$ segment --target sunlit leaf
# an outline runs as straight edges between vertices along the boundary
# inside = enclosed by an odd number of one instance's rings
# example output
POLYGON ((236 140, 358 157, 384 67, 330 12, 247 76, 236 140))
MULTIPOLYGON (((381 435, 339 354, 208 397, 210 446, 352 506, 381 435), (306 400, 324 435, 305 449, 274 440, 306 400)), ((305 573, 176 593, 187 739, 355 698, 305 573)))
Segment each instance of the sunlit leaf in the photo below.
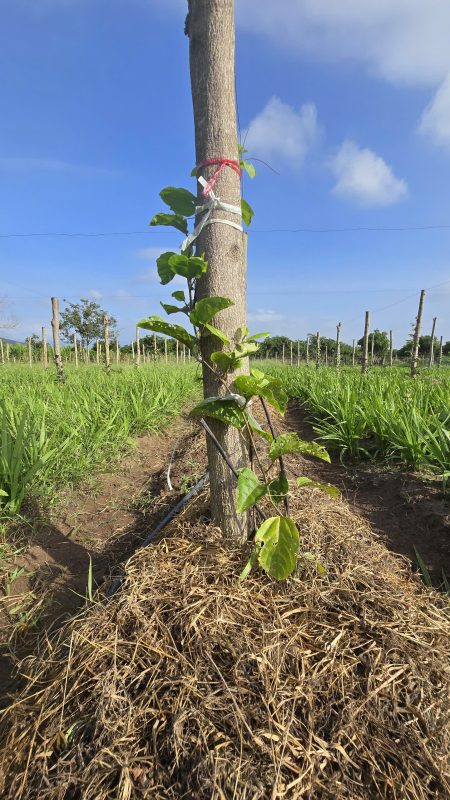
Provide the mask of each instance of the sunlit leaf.
POLYGON ((312 480, 307 477, 297 477, 296 481, 297 485, 302 488, 305 487, 316 488, 326 493, 330 496, 334 498, 338 498, 341 494, 340 490, 335 486, 318 482, 312 480))
POLYGON ((243 198, 241 198, 241 208, 242 218, 246 226, 250 226, 254 214, 253 210, 247 201, 243 198))
POLYGON ((269 575, 277 580, 284 580, 295 570, 297 561, 299 546, 299 535, 297 527, 291 519, 281 516, 276 516, 265 520, 255 534, 255 544, 262 542, 262 547, 258 555, 259 564, 269 575))
POLYGON ((190 314, 190 319, 193 325, 196 325, 208 323, 218 312, 235 304, 229 298, 219 297, 207 297, 198 301, 190 314))
POLYGON ((176 339, 187 346, 191 350, 195 349, 197 342, 196 338, 181 326, 169 322, 155 315, 142 320, 136 324, 137 326, 144 329, 164 334, 176 339))
POLYGON ((224 373, 226 372, 233 371, 237 369, 242 365, 242 361, 233 357, 233 355, 224 351, 219 351, 211 354, 211 361, 217 365, 224 373))
POLYGON ((163 189, 160 193, 161 198, 170 208, 175 214, 185 217, 191 216, 195 213, 196 197, 189 191, 180 187, 172 187, 170 186, 163 189))
POLYGON ((290 433, 282 434, 275 439, 269 450, 269 457, 274 460, 286 454, 293 453, 301 453, 305 455, 310 455, 325 461, 330 462, 330 456, 324 447, 314 442, 308 442, 299 438, 297 433, 290 433))
POLYGON ((269 482, 268 488, 270 496, 275 503, 280 502, 286 497, 289 492, 289 484, 285 473, 281 471, 279 477, 269 482))
POLYGON ((227 336, 220 330, 216 328, 209 323, 205 323, 204 326, 209 332, 215 336, 222 342, 227 345, 230 345, 230 342, 227 336))
POLYGON ((248 423, 252 431, 256 433, 266 440, 269 444, 273 441, 273 437, 271 433, 264 430, 258 422, 253 416, 247 407, 245 411, 245 415, 248 423))
POLYGON ((196 279, 206 272, 209 263, 201 257, 181 255, 175 254, 169 260, 169 265, 175 274, 179 275, 187 279, 196 279))
POLYGON ((172 314, 182 312, 186 309, 170 304, 166 304, 161 301, 160 300, 160 304, 167 314, 172 314))
POLYGON ((239 469, 238 484, 238 488, 236 509, 240 514, 257 503, 259 499, 267 493, 267 486, 259 481, 255 473, 251 469, 245 468, 239 469))
POLYGON ((184 217, 178 214, 169 214, 160 212, 154 215, 154 216, 150 222, 150 226, 170 226, 175 228, 187 235, 188 231, 187 221, 184 217))
POLYGON ((171 295, 173 298, 177 300, 185 303, 186 302, 185 293, 183 290, 176 290, 178 291, 174 291, 171 295))
POLYGON ((168 251, 163 253, 158 257, 156 261, 158 274, 160 278, 161 284, 165 285, 169 283, 175 276, 175 274, 169 265, 169 259, 173 256, 178 255, 172 251, 168 251))

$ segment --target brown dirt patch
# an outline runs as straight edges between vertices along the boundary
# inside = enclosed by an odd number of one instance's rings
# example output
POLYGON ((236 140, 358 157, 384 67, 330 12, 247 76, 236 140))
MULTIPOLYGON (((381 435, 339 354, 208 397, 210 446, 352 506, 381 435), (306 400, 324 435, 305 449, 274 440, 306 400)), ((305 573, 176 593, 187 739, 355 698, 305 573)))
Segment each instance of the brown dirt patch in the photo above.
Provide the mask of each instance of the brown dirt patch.
MULTIPOLYGON (((331 465, 312 458, 308 459, 305 474, 314 480, 337 485, 352 509, 366 520, 374 531, 381 535, 388 548, 409 558, 416 566, 415 546, 428 568, 436 587, 442 583, 442 570, 450 577, 450 498, 444 496, 441 480, 432 476, 417 474, 399 466, 360 462, 342 464, 338 457, 332 455, 331 465)), ((291 404, 283 421, 277 420, 278 431, 291 430, 298 432, 301 437, 308 440, 318 439, 307 419, 307 412, 296 404, 291 404)))
POLYGON ((94 589, 132 554, 152 528, 176 502, 180 495, 203 473, 205 460, 198 430, 185 418, 179 418, 161 435, 139 436, 131 453, 110 473, 104 471, 95 475, 89 484, 67 492, 48 519, 36 505, 23 508, 25 522, 15 526, 10 535, 20 544, 21 552, 7 565, 0 588, 0 682, 1 689, 0 706, 8 702, 7 697, 18 685, 16 670, 17 662, 33 650, 41 633, 48 632, 60 625, 63 618, 73 614, 85 603, 89 571, 91 562, 94 589), (166 471, 175 445, 176 451, 171 473, 173 492, 169 491, 166 480, 166 471))

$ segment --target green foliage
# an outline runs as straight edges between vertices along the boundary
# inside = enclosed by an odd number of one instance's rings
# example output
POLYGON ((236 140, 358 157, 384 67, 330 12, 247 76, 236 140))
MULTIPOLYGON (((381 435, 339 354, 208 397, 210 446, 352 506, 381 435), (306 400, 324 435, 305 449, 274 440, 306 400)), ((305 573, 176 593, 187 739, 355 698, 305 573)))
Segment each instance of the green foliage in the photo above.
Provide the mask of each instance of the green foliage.
POLYGON ((162 285, 166 285, 174 278, 175 274, 169 264, 170 258, 177 255, 174 251, 168 251, 163 253, 158 257, 156 261, 158 274, 162 285))
MULTIPOLYGON (((95 339, 103 339, 104 333, 104 318, 106 314, 109 320, 110 336, 116 335, 117 323, 116 319, 101 308, 99 304, 91 300, 85 298, 81 298, 79 303, 68 303, 67 307, 61 312, 60 319, 60 330, 63 337, 66 341, 72 343, 73 339, 73 334, 76 333, 78 338, 86 349, 95 339)), ((37 337, 33 339, 36 341, 37 337)))
POLYGON ((189 317, 192 324, 197 326, 209 323, 218 312, 234 305, 233 301, 222 297, 208 297, 198 301, 190 313, 189 317))
POLYGON ((160 196, 164 203, 168 205, 172 212, 183 217, 188 217, 194 215, 197 199, 191 192, 183 188, 171 187, 170 186, 160 191, 160 196))
POLYGON ((196 280, 207 271, 208 263, 201 257, 196 256, 192 257, 189 257, 183 254, 181 255, 175 254, 170 257, 169 261, 169 265, 175 276, 175 274, 190 280, 196 280))
POLYGON ((325 461, 330 462, 330 457, 325 448, 316 442, 310 442, 300 439, 296 433, 291 432, 279 435, 272 443, 269 449, 269 457, 274 460, 289 453, 300 453, 304 455, 310 455, 325 461))
POLYGON ((283 415, 286 409, 288 398, 287 394, 283 387, 281 380, 267 375, 256 369, 252 369, 250 376, 243 375, 236 378, 234 384, 237 391, 248 399, 254 396, 263 397, 272 406, 283 415))
POLYGON ((236 508, 238 513, 242 513, 258 502, 258 500, 266 494, 268 490, 266 484, 260 482, 255 473, 251 469, 243 468, 239 470, 237 499, 236 508))
POLYGON ((254 215, 254 211, 246 200, 243 197, 241 200, 241 207, 242 217, 245 225, 250 226, 252 219, 254 215))
POLYGON ((255 545, 259 564, 265 572, 278 581, 284 580, 292 574, 296 568, 299 546, 299 532, 294 522, 290 518, 282 516, 274 516, 264 521, 257 531, 255 537, 255 545))
POLYGON ((169 214, 161 212, 154 215, 150 222, 150 226, 166 226, 173 227, 185 234, 189 233, 186 219, 182 216, 178 214, 169 214))
POLYGON ((301 488, 308 487, 312 488, 316 488, 326 493, 330 496, 334 498, 338 498, 341 494, 339 489, 333 485, 320 483, 312 480, 307 477, 299 477, 296 479, 297 485, 301 488))
POLYGON ((243 413, 243 409, 246 400, 238 395, 226 395, 222 397, 210 397, 203 400, 199 403, 191 410, 190 415, 198 417, 209 417, 237 428, 242 428, 246 422, 243 413))
POLYGON ((156 315, 142 320, 137 323, 138 327, 167 335, 179 341, 191 350, 195 350, 197 343, 197 339, 181 326, 167 322, 156 315))

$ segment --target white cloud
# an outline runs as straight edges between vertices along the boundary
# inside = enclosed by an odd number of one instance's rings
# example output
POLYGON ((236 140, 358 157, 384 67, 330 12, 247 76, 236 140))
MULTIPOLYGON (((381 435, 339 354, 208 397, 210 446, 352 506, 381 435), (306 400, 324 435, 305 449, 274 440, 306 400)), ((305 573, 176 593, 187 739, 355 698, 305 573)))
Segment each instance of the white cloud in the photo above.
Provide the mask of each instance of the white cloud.
POLYGON ((432 100, 423 113, 419 126, 419 132, 429 137, 431 141, 439 146, 442 146, 450 150, 450 71, 437 90, 432 100))
POLYGON ((407 195, 408 189, 405 181, 395 176, 391 168, 379 155, 367 148, 359 148, 357 144, 347 139, 341 146, 335 155, 328 161, 328 165, 336 178, 337 182, 332 191, 338 196, 353 199, 365 206, 380 206, 389 205, 399 201, 407 195))
POLYGON ((297 111, 291 106, 281 101, 277 96, 270 98, 265 108, 250 122, 246 139, 246 145, 253 155, 273 162, 288 161, 297 167, 301 166, 308 152, 320 138, 320 128, 317 121, 317 111, 314 104, 305 104, 297 111))
POLYGON ((94 299, 95 300, 100 300, 102 297, 103 296, 101 292, 95 289, 91 289, 88 293, 90 297, 94 299))
POLYGON ((270 323, 279 321, 284 319, 284 315, 272 309, 266 309, 262 308, 257 310, 254 312, 249 312, 247 316, 249 322, 270 323))
POLYGON ((446 0, 357 0, 280 0, 274 3, 257 0, 238 0, 236 5, 238 24, 253 33, 258 32, 300 56, 311 55, 328 62, 357 60, 367 65, 370 71, 396 84, 417 85, 434 85, 443 80, 450 67, 450 3, 446 0))
POLYGON ((135 256, 140 259, 143 259, 147 261, 155 261, 161 254, 165 252, 174 250, 174 246, 156 246, 152 247, 142 248, 133 252, 135 256))

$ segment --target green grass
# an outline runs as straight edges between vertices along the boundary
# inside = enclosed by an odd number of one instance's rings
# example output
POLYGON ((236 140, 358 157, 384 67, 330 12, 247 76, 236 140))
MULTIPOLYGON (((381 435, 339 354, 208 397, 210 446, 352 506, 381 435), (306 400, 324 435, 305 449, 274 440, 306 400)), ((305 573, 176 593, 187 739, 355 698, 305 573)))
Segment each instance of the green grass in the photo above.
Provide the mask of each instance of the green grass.
POLYGON ((146 431, 162 432, 170 421, 198 390, 194 367, 154 364, 139 367, 127 366, 113 368, 109 376, 97 365, 66 369, 67 379, 63 385, 56 383, 53 369, 32 368, 18 365, 0 367, 0 499, 3 503, 3 513, 14 514, 19 511, 24 498, 31 494, 49 499, 63 487, 85 478, 98 468, 109 465, 133 442, 133 438, 146 431))
POLYGON ((300 401, 307 409, 315 431, 326 446, 339 452, 341 457, 384 459, 406 464, 416 470, 426 469, 443 475, 450 467, 450 372, 443 369, 426 370, 417 380, 411 380, 406 372, 400 368, 376 368, 362 376, 359 369, 343 368, 339 372, 332 368, 296 367, 277 365, 271 362, 263 366, 266 370, 281 377, 289 396, 300 401))

